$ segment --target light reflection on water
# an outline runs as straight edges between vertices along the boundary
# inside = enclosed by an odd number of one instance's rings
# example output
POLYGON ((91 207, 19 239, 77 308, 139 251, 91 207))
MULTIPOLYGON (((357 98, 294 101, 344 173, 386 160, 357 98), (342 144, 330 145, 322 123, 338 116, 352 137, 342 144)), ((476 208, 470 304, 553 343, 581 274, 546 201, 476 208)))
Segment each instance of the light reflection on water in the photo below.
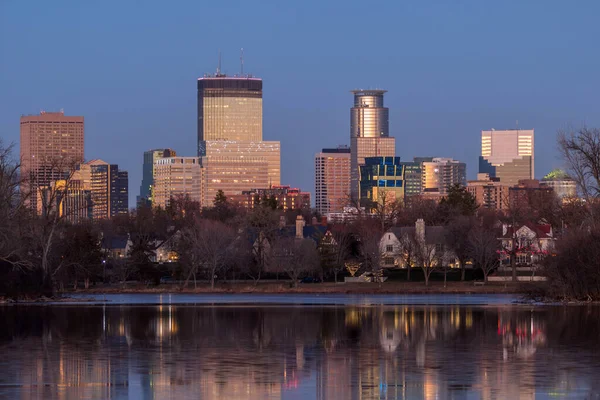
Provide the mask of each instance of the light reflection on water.
POLYGON ((17 306, 0 308, 0 398, 13 399, 261 399, 309 400, 348 399, 488 399, 599 398, 600 348, 600 307, 567 307, 394 305, 390 306, 334 305, 307 306, 291 305, 224 306, 164 304, 160 305, 17 306))

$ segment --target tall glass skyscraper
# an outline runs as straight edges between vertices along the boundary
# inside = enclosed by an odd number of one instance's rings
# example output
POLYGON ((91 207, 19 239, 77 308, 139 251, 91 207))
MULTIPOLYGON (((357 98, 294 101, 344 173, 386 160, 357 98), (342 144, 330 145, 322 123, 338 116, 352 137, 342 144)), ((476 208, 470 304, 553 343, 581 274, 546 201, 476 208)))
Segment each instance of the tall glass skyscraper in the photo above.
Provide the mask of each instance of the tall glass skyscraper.
POLYGON ((365 164, 365 157, 394 157, 395 153, 395 139, 389 136, 389 112, 388 108, 384 107, 384 96, 385 90, 355 90, 351 92, 354 96, 354 104, 351 110, 351 196, 354 201, 360 199, 360 166, 365 164))
POLYGON ((223 140, 234 141, 262 141, 262 79, 251 77, 231 77, 220 74, 212 76, 205 76, 198 79, 198 156, 206 155, 202 142, 223 140))
POLYGON ((154 164, 158 159, 166 157, 172 157, 176 156, 176 151, 171 149, 155 149, 144 152, 143 163, 143 173, 142 182, 140 188, 140 194, 137 199, 137 203, 143 202, 145 201, 152 205, 153 199, 153 189, 155 174, 154 164))
POLYGON ((222 190, 226 196, 241 195, 243 191, 267 188, 271 185, 280 185, 280 143, 273 141, 263 141, 262 128, 262 94, 263 84, 262 79, 249 75, 239 76, 227 76, 218 72, 214 75, 206 75, 198 80, 198 156, 200 157, 204 181, 202 199, 203 206, 211 206, 217 191, 222 190))

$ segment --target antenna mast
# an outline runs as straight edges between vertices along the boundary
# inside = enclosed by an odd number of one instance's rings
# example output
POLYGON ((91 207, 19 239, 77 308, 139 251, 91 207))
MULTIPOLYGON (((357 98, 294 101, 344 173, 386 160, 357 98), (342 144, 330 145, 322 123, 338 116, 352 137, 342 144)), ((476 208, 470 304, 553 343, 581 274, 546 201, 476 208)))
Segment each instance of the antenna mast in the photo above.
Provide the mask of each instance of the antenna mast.
POLYGON ((218 64, 216 73, 218 77, 221 73, 221 52, 219 49, 218 56, 218 64))
POLYGON ((242 77, 244 73, 244 62, 243 58, 244 54, 243 48, 241 48, 240 58, 241 68, 241 73, 242 77))

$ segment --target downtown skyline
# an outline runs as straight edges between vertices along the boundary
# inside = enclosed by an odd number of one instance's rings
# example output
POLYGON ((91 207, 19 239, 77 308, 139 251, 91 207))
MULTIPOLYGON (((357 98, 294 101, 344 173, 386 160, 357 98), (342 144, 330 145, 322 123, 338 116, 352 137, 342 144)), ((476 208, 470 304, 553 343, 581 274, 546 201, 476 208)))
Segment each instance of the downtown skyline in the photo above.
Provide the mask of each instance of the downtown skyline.
MULTIPOLYGON (((396 138, 396 155, 409 162, 413 156, 451 157, 467 163, 468 180, 476 178, 481 130, 520 128, 536 129, 536 179, 560 165, 554 145, 557 129, 600 124, 593 95, 600 89, 598 80, 593 78, 599 57, 588 52, 597 28, 581 21, 594 12, 562 8, 556 3, 548 3, 543 10, 512 4, 490 6, 474 5, 450 12, 442 3, 428 10, 422 6, 402 7, 389 4, 390 16, 381 16, 384 22, 359 42, 381 34, 389 38, 388 45, 378 43, 362 56, 347 52, 353 41, 333 33, 335 43, 323 44, 309 40, 315 34, 333 34, 326 22, 330 17, 336 25, 334 9, 327 8, 312 21, 315 32, 300 41, 301 26, 276 25, 273 38, 260 28, 248 35, 223 28, 223 38, 198 47, 198 34, 215 28, 215 22, 204 28, 175 29, 175 16, 181 16, 195 7, 192 3, 165 11, 166 26, 173 28, 168 38, 182 41, 176 47, 149 34, 150 44, 140 41, 127 56, 122 52, 140 36, 119 23, 135 9, 125 7, 121 16, 109 17, 109 8, 96 10, 113 22, 122 37, 97 35, 108 29, 91 19, 89 27, 81 26, 81 38, 70 37, 68 28, 52 31, 42 14, 61 21, 60 7, 43 7, 25 23, 20 16, 21 5, 0 4, 0 51, 6 61, 0 67, 0 131, 3 142, 18 144, 18 116, 62 109, 68 114, 86 117, 86 158, 100 158, 118 164, 130 173, 130 204, 134 204, 141 178, 143 152, 153 148, 171 147, 183 156, 194 156, 196 137, 196 79, 216 69, 218 48, 223 51, 223 71, 229 74, 239 73, 239 47, 245 48, 245 71, 264 79, 264 139, 281 141, 282 182, 314 192, 314 152, 349 142, 349 109, 352 103, 351 89, 386 88, 386 106, 390 111, 390 135, 396 138), (511 14, 517 24, 535 16, 529 28, 518 33, 483 30, 477 40, 472 30, 461 31, 461 23, 482 27, 484 16, 492 23, 511 14), (64 49, 65 58, 40 68, 29 51, 35 49, 43 55, 64 49), (403 52, 387 46, 411 31, 413 40, 401 41, 403 52), (58 46, 46 46, 35 33, 46 27, 48 42, 56 41, 58 46), (69 46, 81 53, 74 63, 68 63, 69 46), (586 56, 586 64, 574 68, 572 60, 586 56), (16 35, 19 22, 33 28, 16 35), (560 22, 566 31, 555 30, 547 24, 560 22), (282 48, 287 38, 296 49, 282 48), (408 25, 393 25, 394 16, 408 25), (445 31, 447 38, 431 31, 445 31), (431 62, 442 55, 444 62, 431 62), (375 52, 383 57, 368 57, 375 52), (154 59, 155 52, 165 56, 154 59)), ((150 4, 146 12, 152 22, 158 20, 158 6, 150 4)), ((242 5, 232 16, 243 27, 250 27, 240 19, 247 11, 242 5)), ((364 9, 350 4, 345 13, 358 16, 364 9)), ((294 20, 286 6, 281 7, 282 19, 294 20)), ((140 32, 149 32, 150 26, 140 22, 140 32)), ((268 7, 258 7, 263 12, 278 13, 268 7)), ((309 10, 299 9, 297 14, 306 17, 309 10)), ((69 13, 83 13, 76 6, 69 13)))

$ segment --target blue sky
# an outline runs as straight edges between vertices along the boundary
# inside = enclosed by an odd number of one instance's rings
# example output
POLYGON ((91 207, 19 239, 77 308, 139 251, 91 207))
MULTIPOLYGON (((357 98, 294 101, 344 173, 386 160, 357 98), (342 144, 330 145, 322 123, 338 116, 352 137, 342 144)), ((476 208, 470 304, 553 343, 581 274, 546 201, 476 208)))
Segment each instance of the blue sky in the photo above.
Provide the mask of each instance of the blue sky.
POLYGON ((314 153, 325 147, 349 143, 349 109, 352 104, 351 88, 387 88, 386 104, 390 109, 390 131, 397 139, 397 154, 405 160, 424 155, 451 157, 467 162, 469 178, 476 176, 480 129, 523 128, 536 128, 536 176, 561 165, 555 146, 556 131, 567 127, 600 126, 600 54, 598 50, 600 1, 572 1, 432 1, 198 1, 46 1, 0 0, 0 137, 6 142, 19 142, 19 115, 62 109, 69 115, 86 116, 86 159, 101 158, 130 172, 130 200, 139 193, 143 151, 155 147, 173 147, 182 155, 196 155, 196 78, 216 69, 218 49, 223 52, 222 70, 231 74, 239 72, 239 48, 245 48, 245 71, 264 78, 264 139, 282 142, 282 182, 314 192, 314 153))

